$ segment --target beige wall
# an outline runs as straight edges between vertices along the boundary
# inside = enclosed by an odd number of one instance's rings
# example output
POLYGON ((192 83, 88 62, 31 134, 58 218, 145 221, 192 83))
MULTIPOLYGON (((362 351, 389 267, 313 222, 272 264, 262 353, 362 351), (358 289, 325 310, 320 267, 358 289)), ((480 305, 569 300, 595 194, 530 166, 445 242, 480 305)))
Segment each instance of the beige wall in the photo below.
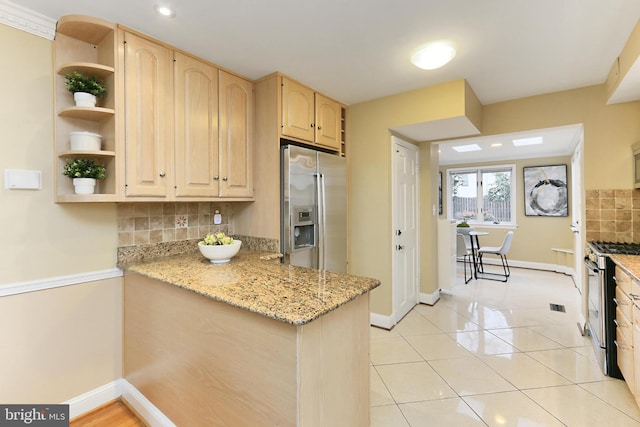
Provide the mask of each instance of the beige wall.
POLYGON ((122 278, 114 278, 89 283, 9 296, 0 298, 0 335, 3 341, 0 357, 0 403, 59 403, 75 397, 122 377, 122 278))
MULTIPOLYGON (((524 194, 523 167, 531 166, 554 165, 563 164, 567 165, 568 177, 569 184, 571 179, 571 157, 564 156, 511 161, 506 161, 440 166, 443 176, 443 181, 446 182, 447 169, 451 169, 465 166, 492 165, 506 165, 515 164, 516 168, 516 215, 518 228, 514 232, 514 239, 508 256, 510 260, 524 261, 533 263, 556 264, 557 255, 551 248, 573 249, 573 235, 570 230, 571 216, 563 217, 549 217, 525 216, 524 209, 524 194)), ((488 228, 473 227, 481 231, 486 231, 491 234, 480 239, 480 245, 499 246, 508 230, 499 228, 487 227, 488 228)), ((446 185, 443 189, 443 214, 440 218, 445 218, 447 213, 447 190, 446 185)), ((571 213, 571 201, 569 207, 571 213)))
POLYGON ((530 97, 483 106, 482 135, 488 135, 584 123, 584 180, 586 189, 619 189, 632 188, 633 184, 631 144, 640 141, 640 102, 635 102, 607 105, 604 84, 577 89, 530 97))
MULTIPOLYGON (((113 268, 116 262, 117 228, 115 204, 56 205, 53 201, 53 103, 52 42, 0 24, 0 44, 2 48, 0 91, 3 100, 0 104, 0 127, 3 133, 0 143, 0 169, 26 169, 42 171, 42 190, 0 190, 0 286, 113 268)), ((121 377, 120 360, 121 336, 120 314, 121 308, 121 279, 112 279, 51 290, 0 297, 0 336, 7 339, 0 354, 0 402, 58 403, 121 377)))
MULTIPOLYGON (((389 128, 434 120, 465 116, 470 99, 469 88, 464 79, 349 106, 348 138, 349 174, 349 205, 350 273, 379 279, 383 283, 371 293, 371 312, 388 315, 392 312, 391 289, 391 256, 392 252, 391 207, 391 135, 389 128)), ((435 261, 431 255, 435 249, 436 217, 431 214, 431 209, 428 203, 421 207, 421 287, 424 293, 435 287, 437 276, 435 261)), ((436 172, 431 166, 429 150, 422 147, 420 151, 420 196, 422 200, 431 200, 432 182, 431 174, 436 172)), ((479 119, 479 113, 475 108, 472 118, 479 119)))
MULTIPOLYGON (((373 312, 389 316, 392 311, 391 274, 391 213, 390 184, 391 180, 389 127, 423 121, 416 117, 417 111, 428 112, 447 96, 446 86, 439 85, 350 106, 349 110, 350 194, 350 239, 351 273, 379 278, 383 285, 372 292, 371 307, 373 312), (365 213, 358 216, 354 212, 365 213)), ((488 105, 482 107, 482 136, 577 124, 584 124, 584 180, 586 189, 623 189, 632 187, 632 172, 631 145, 640 140, 640 101, 606 106, 604 84, 577 89, 547 94, 488 105)), ((435 265, 429 261, 436 258, 431 212, 433 188, 431 158, 427 149, 421 147, 421 209, 422 221, 421 238, 433 240, 421 243, 421 292, 432 293, 437 289, 435 265)), ((543 261, 553 256, 547 248, 531 256, 522 247, 514 252, 512 258, 543 261)), ((563 220, 554 223, 554 227, 546 227, 553 218, 530 218, 521 224, 540 224, 540 233, 547 233, 563 220)), ((568 249, 574 246, 563 237, 557 243, 568 249)), ((456 112, 449 107, 456 103, 442 102, 448 115, 456 112)), ((478 114, 475 109, 466 114, 478 114)), ((433 119, 442 118, 439 113, 433 119)))

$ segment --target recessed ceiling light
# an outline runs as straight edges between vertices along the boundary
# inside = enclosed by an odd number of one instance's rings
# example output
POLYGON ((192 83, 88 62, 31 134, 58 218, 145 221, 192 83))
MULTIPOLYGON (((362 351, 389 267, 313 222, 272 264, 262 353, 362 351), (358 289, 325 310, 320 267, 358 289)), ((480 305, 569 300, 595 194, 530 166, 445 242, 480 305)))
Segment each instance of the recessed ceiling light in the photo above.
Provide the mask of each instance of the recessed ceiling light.
POLYGON ((541 137, 530 137, 532 138, 514 139, 513 141, 513 145, 517 147, 523 146, 534 145, 538 145, 543 143, 543 138, 541 137))
POLYGON ((455 151, 459 152, 463 152, 480 151, 481 149, 480 145, 474 144, 470 144, 468 145, 456 146, 452 147, 455 151))
POLYGON ((492 142, 491 147, 501 147, 502 145, 502 143, 493 143, 492 142))
POLYGON ((418 48, 413 54, 410 61, 416 66, 422 69, 429 70, 440 68, 449 62, 455 56, 456 51, 450 43, 444 42, 432 42, 424 45, 418 48))
POLYGON ((175 16, 175 12, 170 8, 166 6, 156 6, 156 11, 160 14, 167 17, 173 17, 175 16))

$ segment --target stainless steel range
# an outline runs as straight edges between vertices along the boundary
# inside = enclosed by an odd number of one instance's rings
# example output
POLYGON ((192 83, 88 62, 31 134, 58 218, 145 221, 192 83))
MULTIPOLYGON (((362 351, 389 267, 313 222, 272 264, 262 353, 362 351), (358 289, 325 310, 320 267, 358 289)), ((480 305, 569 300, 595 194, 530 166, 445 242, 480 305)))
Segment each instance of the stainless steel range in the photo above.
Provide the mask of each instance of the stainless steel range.
POLYGON ((615 265, 609 255, 620 254, 640 255, 640 244, 592 241, 587 244, 584 262, 587 270, 588 286, 589 314, 587 322, 587 326, 592 339, 595 352, 605 375, 617 378, 623 378, 617 363, 617 353, 615 345, 616 334, 615 319, 615 282, 614 277, 615 265))

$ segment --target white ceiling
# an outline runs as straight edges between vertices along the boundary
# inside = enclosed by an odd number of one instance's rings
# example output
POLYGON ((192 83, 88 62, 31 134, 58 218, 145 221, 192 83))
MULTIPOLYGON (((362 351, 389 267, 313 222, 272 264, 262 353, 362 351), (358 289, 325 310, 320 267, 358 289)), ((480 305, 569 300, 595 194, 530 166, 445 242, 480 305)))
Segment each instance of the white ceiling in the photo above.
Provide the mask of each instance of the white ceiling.
POLYGON ((439 141, 439 164, 446 165, 487 162, 492 161, 510 161, 518 159, 564 156, 571 156, 582 137, 583 125, 566 126, 506 134, 458 139, 451 141, 439 141), (542 145, 534 145, 517 147, 511 142, 515 139, 533 138, 534 137, 542 137, 543 141, 542 145), (453 147, 463 146, 469 144, 477 144, 481 149, 480 151, 464 152, 456 152, 453 147), (492 147, 492 144, 502 144, 498 147, 492 147))
MULTIPOLYGON (((640 16, 639 0, 327 0, 316 2, 301 0, 242 0, 232 1, 190 0, 15 0, 16 4, 54 19, 67 14, 84 14, 123 24, 254 79, 278 70, 348 105, 461 78, 466 78, 483 105, 528 96, 604 83, 613 61, 618 56, 640 16), (413 49, 425 42, 442 39, 451 40, 459 52, 451 62, 439 70, 427 71, 416 68, 409 61, 413 49), (175 8, 176 16, 170 19, 159 16, 153 9, 159 3, 175 8)), ((575 144, 575 129, 542 130, 547 144, 514 151, 508 147, 505 135, 502 148, 486 148, 480 152, 451 154, 445 142, 441 143, 441 163, 445 164, 571 154, 575 144)), ((469 130, 454 121, 418 124, 394 130, 417 141, 456 137, 478 133, 475 128, 469 130)), ((495 137, 482 137, 474 141, 482 145, 495 141, 495 137)))
POLYGON ((15 0, 14 3, 55 19, 66 14, 86 14, 126 25, 251 78, 257 78, 276 71, 280 71, 342 102, 350 104, 461 78, 466 78, 483 104, 602 83, 640 16, 640 1, 636 0, 344 0, 247 0, 225 1, 199 0, 15 0), (427 71, 418 69, 408 62, 413 49, 423 42, 449 38, 459 50, 452 62, 439 70, 427 71), (154 12, 154 4, 166 3, 175 9, 177 15, 171 19, 162 18, 154 12))

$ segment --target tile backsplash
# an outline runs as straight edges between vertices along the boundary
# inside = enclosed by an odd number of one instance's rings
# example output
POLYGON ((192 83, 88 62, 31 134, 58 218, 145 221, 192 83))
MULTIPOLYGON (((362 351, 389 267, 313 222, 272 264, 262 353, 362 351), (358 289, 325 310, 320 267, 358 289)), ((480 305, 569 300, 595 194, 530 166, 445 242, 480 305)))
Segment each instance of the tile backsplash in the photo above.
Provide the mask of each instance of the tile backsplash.
POLYGON ((279 240, 239 235, 234 233, 233 225, 234 203, 207 202, 143 203, 134 203, 120 203, 117 208, 118 224, 118 248, 117 253, 118 265, 164 256, 183 254, 197 251, 197 241, 202 239, 208 233, 221 231, 243 241, 242 249, 279 253, 279 240), (220 225, 214 225, 214 216, 216 209, 220 212, 222 221, 220 225))
POLYGON ((586 237, 587 241, 595 240, 617 242, 631 242, 640 243, 640 190, 624 189, 626 190, 587 190, 585 201, 586 231, 586 237))
POLYGON ((137 203, 118 203, 117 213, 118 217, 118 246, 123 247, 144 245, 165 242, 172 242, 202 238, 208 233, 221 231, 231 235, 234 233, 231 227, 233 215, 233 204, 229 203, 199 202, 151 203, 137 203), (222 223, 218 225, 213 225, 213 218, 216 210, 222 214, 222 223))

